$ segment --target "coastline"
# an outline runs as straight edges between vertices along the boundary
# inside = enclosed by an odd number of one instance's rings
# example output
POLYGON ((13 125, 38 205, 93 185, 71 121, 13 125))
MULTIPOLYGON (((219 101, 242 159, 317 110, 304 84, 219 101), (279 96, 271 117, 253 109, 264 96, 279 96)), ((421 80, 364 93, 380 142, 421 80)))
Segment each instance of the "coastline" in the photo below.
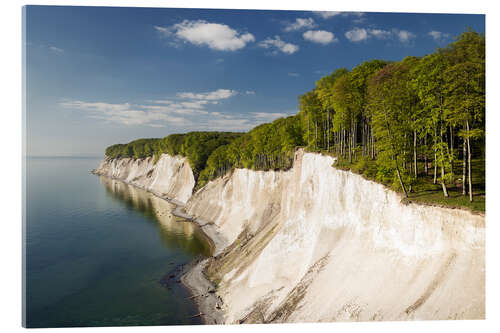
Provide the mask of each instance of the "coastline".
MULTIPOLYGON (((195 259, 185 265, 181 274, 180 280, 184 287, 187 289, 198 308, 199 313, 193 315, 199 315, 204 324, 224 324, 224 310, 223 301, 221 297, 217 295, 215 286, 207 279, 203 271, 211 257, 200 260, 195 259)), ((142 186, 125 181, 116 177, 111 177, 98 172, 95 169, 90 172, 95 175, 100 176, 119 181, 126 184, 143 190, 176 206, 172 214, 197 225, 200 231, 205 237, 210 244, 212 251, 212 257, 218 255, 228 245, 228 241, 222 235, 214 224, 189 215, 182 209, 186 204, 180 201, 160 194, 154 191, 149 190, 142 186)))
POLYGON ((172 214, 197 225, 209 241, 213 250, 211 257, 195 260, 184 268, 178 279, 189 291, 198 308, 197 314, 204 324, 323 321, 360 321, 381 320, 450 319, 484 319, 484 277, 482 273, 484 234, 484 218, 465 210, 436 207, 414 203, 403 203, 400 194, 351 172, 332 168, 331 157, 300 151, 290 172, 279 173, 236 169, 229 179, 212 182, 188 197, 186 188, 191 184, 175 177, 177 171, 167 164, 159 168, 145 167, 141 162, 111 161, 103 164, 97 173, 140 188, 175 205, 172 214), (378 276, 379 290, 389 283, 392 287, 381 300, 371 288, 362 282, 368 276, 378 276), (398 278, 388 273, 386 263, 392 260, 401 263, 398 278), (351 273, 352 267, 344 258, 353 258, 367 269, 351 273), (449 291, 456 288, 466 289, 467 297, 449 291), (431 296, 426 290, 428 283, 436 284, 431 296), (434 300, 414 308, 423 297, 434 300), (160 172, 165 174, 160 187, 156 180, 160 172), (354 302, 351 294, 341 290, 354 290, 357 298, 354 302), (332 283, 343 287, 337 290, 331 290, 332 283), (180 201, 168 197, 178 198, 177 193, 184 193, 180 201), (455 277, 436 280, 444 274, 455 277), (470 262, 467 269, 457 263, 470 262), (470 265, 479 267, 470 274, 470 265), (408 291, 408 282, 414 287, 408 291), (414 276, 420 276, 415 284, 414 276), (332 186, 339 191, 331 192, 332 186))

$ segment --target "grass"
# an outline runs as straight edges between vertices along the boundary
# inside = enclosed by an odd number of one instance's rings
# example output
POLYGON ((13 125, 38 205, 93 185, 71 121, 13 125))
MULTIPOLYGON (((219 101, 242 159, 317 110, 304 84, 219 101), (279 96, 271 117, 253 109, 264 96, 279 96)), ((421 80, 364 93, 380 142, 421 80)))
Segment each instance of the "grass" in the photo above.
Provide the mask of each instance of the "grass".
MULTIPOLYGON (((408 203, 417 203, 427 205, 432 205, 444 207, 466 209, 471 211, 485 213, 485 207, 486 196, 485 185, 485 159, 471 159, 472 169, 473 201, 470 203, 468 194, 462 196, 462 162, 458 161, 454 164, 455 182, 447 185, 449 197, 445 197, 443 193, 441 183, 433 184, 433 169, 428 169, 428 175, 424 175, 424 163, 420 161, 418 165, 419 173, 418 181, 411 186, 411 191, 408 191, 408 198, 403 198, 401 202, 408 203)), ((317 152, 335 157, 337 161, 333 166, 338 169, 344 170, 348 170, 361 175, 366 179, 382 184, 397 192, 402 193, 401 187, 397 184, 394 184, 391 176, 387 179, 381 179, 380 175, 377 177, 378 170, 376 161, 362 157, 354 158, 351 164, 349 160, 337 156, 331 152, 321 151, 317 152)), ((359 151, 356 155, 360 155, 359 151)))
MULTIPOLYGON (((453 208, 461 208, 468 209, 474 212, 485 212, 486 191, 485 190, 485 159, 471 159, 472 171, 473 201, 470 202, 468 194, 464 196, 462 193, 462 183, 461 179, 456 180, 454 184, 449 184, 447 186, 449 197, 444 197, 441 185, 432 183, 432 176, 426 178, 422 178, 414 187, 414 191, 410 193, 408 198, 403 199, 403 202, 414 202, 418 203, 443 206, 453 208)), ((462 166, 458 161, 454 166, 454 172, 458 174, 456 178, 461 178, 462 166)))

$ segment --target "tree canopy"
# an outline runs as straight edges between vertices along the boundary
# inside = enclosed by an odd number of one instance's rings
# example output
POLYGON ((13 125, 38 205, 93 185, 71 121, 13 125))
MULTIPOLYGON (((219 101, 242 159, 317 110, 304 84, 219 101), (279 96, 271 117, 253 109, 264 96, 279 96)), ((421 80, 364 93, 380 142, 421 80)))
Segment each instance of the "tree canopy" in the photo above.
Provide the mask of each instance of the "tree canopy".
POLYGON ((186 156, 192 167, 199 186, 236 168, 247 168, 255 170, 285 170, 292 166, 296 146, 305 146, 307 150, 329 153, 352 164, 370 162, 376 166, 371 172, 376 180, 400 189, 406 197, 413 186, 430 177, 434 184, 440 183, 444 196, 448 197, 448 187, 460 182, 463 193, 473 200, 471 158, 484 157, 485 113, 485 36, 469 29, 459 36, 449 45, 423 57, 407 57, 394 63, 376 59, 365 62, 351 69, 341 68, 319 79, 311 90, 298 97, 299 111, 297 115, 278 119, 270 123, 262 124, 246 133, 204 132, 192 132, 184 134, 173 134, 161 139, 141 139, 108 147, 105 154, 110 158, 124 157, 141 158, 154 155, 156 159, 163 153, 186 156))

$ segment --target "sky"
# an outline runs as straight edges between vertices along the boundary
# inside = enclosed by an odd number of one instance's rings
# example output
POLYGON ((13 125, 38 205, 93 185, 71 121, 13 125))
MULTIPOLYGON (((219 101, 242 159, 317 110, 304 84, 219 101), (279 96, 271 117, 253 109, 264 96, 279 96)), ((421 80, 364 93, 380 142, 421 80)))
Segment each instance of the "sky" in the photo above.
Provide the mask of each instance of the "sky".
POLYGON ((447 45, 468 27, 481 33, 485 32, 484 15, 346 12, 226 10, 155 8, 27 6, 24 17, 25 31, 24 42, 26 58, 26 130, 27 156, 102 156, 106 147, 115 143, 125 143, 138 138, 164 137, 170 134, 201 130, 246 131, 259 124, 298 112, 298 96, 313 88, 316 80, 341 67, 351 68, 370 59, 399 60, 407 56, 423 56, 447 45))

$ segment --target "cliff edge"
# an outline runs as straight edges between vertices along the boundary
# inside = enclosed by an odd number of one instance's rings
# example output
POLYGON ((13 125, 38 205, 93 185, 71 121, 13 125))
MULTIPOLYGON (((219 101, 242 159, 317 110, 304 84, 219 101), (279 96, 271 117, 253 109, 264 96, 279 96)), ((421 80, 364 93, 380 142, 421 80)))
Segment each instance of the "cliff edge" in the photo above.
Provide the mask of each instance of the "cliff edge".
POLYGON ((205 314, 214 307, 219 323, 306 322, 397 320, 483 319, 485 314, 485 217, 462 210, 401 203, 401 196, 383 186, 367 180, 356 174, 332 168, 334 158, 297 150, 293 168, 287 171, 257 171, 238 169, 209 183, 192 195, 194 180, 188 163, 181 158, 163 155, 155 166, 151 158, 142 160, 120 159, 103 161, 96 172, 111 177, 117 178, 186 203, 181 212, 208 229, 207 234, 225 240, 216 243, 215 255, 199 264, 197 276, 207 276, 215 288, 213 303, 199 305, 205 314))

